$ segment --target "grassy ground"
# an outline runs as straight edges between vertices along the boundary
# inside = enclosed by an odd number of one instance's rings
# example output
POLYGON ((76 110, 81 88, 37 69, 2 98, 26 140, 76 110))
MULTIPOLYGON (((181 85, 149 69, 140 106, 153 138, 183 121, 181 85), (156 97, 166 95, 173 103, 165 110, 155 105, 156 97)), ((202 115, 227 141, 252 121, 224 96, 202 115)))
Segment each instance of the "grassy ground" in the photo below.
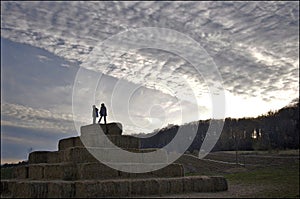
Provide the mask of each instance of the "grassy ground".
POLYGON ((222 175, 227 179, 228 185, 228 191, 215 193, 195 193, 188 195, 178 195, 173 197, 181 197, 228 198, 299 198, 299 150, 290 150, 286 151, 239 151, 239 154, 245 159, 247 164, 244 166, 232 164, 226 164, 226 162, 231 163, 235 162, 235 151, 228 151, 211 153, 207 158, 211 160, 225 161, 223 162, 213 162, 205 160, 198 160, 194 159, 190 156, 185 156, 180 159, 180 162, 190 171, 185 175, 222 175))
POLYGON ((290 165, 276 166, 274 167, 270 166, 256 169, 251 171, 238 173, 226 174, 223 176, 228 180, 229 184, 236 184, 260 188, 263 188, 249 197, 261 197, 284 198, 299 198, 299 162, 298 164, 290 165))

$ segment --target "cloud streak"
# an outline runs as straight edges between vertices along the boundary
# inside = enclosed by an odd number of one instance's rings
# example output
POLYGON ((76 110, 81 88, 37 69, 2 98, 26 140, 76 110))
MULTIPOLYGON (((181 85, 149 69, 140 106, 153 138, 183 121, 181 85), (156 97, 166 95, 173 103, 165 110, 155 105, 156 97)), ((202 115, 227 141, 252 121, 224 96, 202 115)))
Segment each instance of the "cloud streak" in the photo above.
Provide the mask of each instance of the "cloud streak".
POLYGON ((36 109, 20 105, 13 104, 3 103, 1 109, 1 114, 2 122, 1 120, 2 125, 13 126, 25 128, 42 129, 60 131, 64 133, 69 133, 70 131, 74 131, 73 122, 73 118, 71 113, 67 114, 56 113, 45 109, 36 109))

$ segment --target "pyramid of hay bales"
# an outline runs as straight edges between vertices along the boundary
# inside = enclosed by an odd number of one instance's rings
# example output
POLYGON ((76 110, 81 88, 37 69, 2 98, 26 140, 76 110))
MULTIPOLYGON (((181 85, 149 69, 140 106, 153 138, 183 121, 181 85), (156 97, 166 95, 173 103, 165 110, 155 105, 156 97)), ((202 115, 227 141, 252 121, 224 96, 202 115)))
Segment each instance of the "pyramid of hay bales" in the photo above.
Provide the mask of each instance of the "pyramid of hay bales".
MULTIPOLYGON (((101 162, 91 154, 86 145, 82 144, 88 142, 90 147, 101 152, 101 155, 109 157, 110 152, 117 149, 108 148, 112 142, 121 150, 125 150, 138 153, 144 153, 153 151, 156 149, 141 149, 140 144, 140 139, 132 136, 122 135, 122 127, 120 123, 112 123, 105 125, 94 124, 81 127, 81 136, 68 138, 60 140, 58 144, 58 151, 36 151, 29 154, 28 165, 19 166, 14 168, 13 175, 14 179, 1 181, 1 192, 6 192, 12 197, 82 197, 86 198, 95 197, 121 197, 140 196, 170 194, 194 192, 211 192, 227 190, 227 181, 222 177, 193 176, 185 177, 182 165, 173 163, 158 170, 154 170, 146 173, 135 173, 120 171, 112 168, 101 162), (99 136, 101 131, 105 131, 108 139, 96 139, 92 136, 99 136)), ((133 165, 135 160, 130 160, 133 165)), ((161 156, 167 155, 162 152, 161 156)), ((153 164, 149 162, 148 166, 153 164)))

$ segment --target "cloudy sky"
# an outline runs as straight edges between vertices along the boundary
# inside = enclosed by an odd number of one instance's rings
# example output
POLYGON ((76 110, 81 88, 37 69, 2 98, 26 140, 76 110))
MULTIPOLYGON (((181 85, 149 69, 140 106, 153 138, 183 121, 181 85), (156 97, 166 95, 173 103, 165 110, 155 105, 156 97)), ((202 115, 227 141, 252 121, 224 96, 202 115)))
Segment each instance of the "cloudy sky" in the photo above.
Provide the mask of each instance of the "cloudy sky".
POLYGON ((254 117, 272 110, 280 109, 299 96, 299 2, 120 2, 2 2, 1 1, 1 163, 27 159, 28 152, 32 150, 57 150, 57 143, 60 138, 79 135, 73 122, 82 125, 91 123, 91 104, 100 105, 103 101, 108 108, 108 120, 122 122, 125 134, 144 132, 148 133, 155 129, 171 124, 178 124, 212 117, 211 91, 208 86, 215 78, 206 75, 206 71, 216 68, 222 80, 222 86, 226 99, 225 117, 254 117), (124 47, 123 41, 130 43, 130 39, 116 40, 117 36, 123 33, 145 27, 153 27, 153 31, 147 37, 160 44, 167 43, 188 53, 194 48, 177 36, 184 35, 198 44, 197 49, 201 49, 202 55, 191 58, 198 61, 202 71, 195 70, 195 66, 181 54, 168 51, 163 48, 157 49, 151 48, 151 42, 142 49, 127 49, 120 54, 114 54, 116 50, 124 47), (109 47, 105 47, 105 54, 96 50, 108 40, 109 47), (110 60, 105 60, 102 54, 116 55, 110 60), (75 103, 76 107, 72 106, 72 95, 75 103), (163 29, 172 30, 168 34, 163 29), (75 117, 73 113, 81 113, 75 117))

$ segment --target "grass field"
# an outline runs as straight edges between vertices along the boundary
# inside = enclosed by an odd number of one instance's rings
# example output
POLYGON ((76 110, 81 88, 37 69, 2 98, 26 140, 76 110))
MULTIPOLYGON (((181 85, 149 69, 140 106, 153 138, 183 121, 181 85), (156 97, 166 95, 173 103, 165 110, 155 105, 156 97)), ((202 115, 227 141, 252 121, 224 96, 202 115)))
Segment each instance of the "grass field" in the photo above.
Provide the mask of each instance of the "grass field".
POLYGON ((299 163, 294 165, 272 166, 268 166, 263 168, 259 168, 251 171, 238 173, 229 174, 225 174, 224 177, 228 180, 229 184, 236 184, 243 185, 255 188, 259 190, 258 192, 254 192, 253 195, 249 195, 249 197, 260 197, 283 198, 299 198, 299 163))
POLYGON ((274 151, 239 151, 239 159, 245 161, 247 165, 236 165, 231 163, 235 163, 235 151, 214 152, 210 154, 206 157, 211 160, 216 160, 222 162, 214 162, 203 159, 201 160, 187 156, 180 158, 179 162, 182 163, 189 172, 185 175, 223 175, 227 180, 229 187, 228 191, 224 192, 211 194, 212 193, 188 195, 188 196, 183 195, 177 197, 197 197, 218 198, 222 197, 227 198, 246 198, 299 198, 299 150, 274 151))

